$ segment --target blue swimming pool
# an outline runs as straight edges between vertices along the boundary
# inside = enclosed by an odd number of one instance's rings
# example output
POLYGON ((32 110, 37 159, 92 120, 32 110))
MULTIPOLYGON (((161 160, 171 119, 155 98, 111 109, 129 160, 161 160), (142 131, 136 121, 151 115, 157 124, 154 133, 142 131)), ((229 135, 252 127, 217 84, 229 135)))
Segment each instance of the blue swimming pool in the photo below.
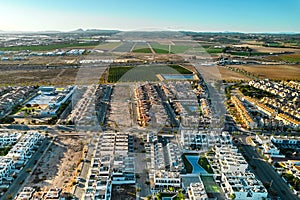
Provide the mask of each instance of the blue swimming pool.
POLYGON ((192 174, 207 174, 209 173, 198 164, 198 161, 200 157, 196 155, 186 155, 186 158, 192 166, 193 168, 192 174))
POLYGON ((194 75, 192 74, 185 75, 179 74, 161 74, 162 77, 166 80, 194 80, 194 75))

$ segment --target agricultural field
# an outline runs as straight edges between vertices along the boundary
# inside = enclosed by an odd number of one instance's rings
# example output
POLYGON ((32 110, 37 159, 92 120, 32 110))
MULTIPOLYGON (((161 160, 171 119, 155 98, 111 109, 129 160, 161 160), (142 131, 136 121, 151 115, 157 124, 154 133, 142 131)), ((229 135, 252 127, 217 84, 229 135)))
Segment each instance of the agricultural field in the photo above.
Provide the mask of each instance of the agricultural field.
POLYGON ((204 49, 205 49, 207 53, 211 54, 222 53, 223 52, 223 48, 208 47, 204 47, 204 49))
POLYGON ((149 46, 148 47, 148 43, 142 42, 138 42, 140 43, 136 43, 133 50, 132 51, 132 52, 137 53, 152 53, 152 52, 149 46))
POLYGON ((179 46, 175 45, 171 45, 171 52, 175 54, 179 53, 183 53, 187 51, 187 50, 191 48, 191 46, 183 46, 177 45, 179 46))
POLYGON ((135 67, 132 66, 114 66, 109 68, 108 82, 110 83, 114 83, 118 81, 121 77, 129 71, 135 67))
POLYGON ((93 48, 100 44, 99 42, 95 43, 95 42, 91 43, 63 43, 46 45, 30 46, 22 46, 4 47, 0 47, 0 51, 19 51, 23 50, 38 51, 49 51, 57 49, 72 48, 80 47, 82 48, 86 47, 93 48))
POLYGON ((118 66, 110 67, 109 69, 108 82, 112 83, 117 82, 125 82, 144 81, 158 81, 157 74, 191 74, 191 71, 188 70, 177 65, 165 66, 167 65, 142 65, 140 66, 118 66))
POLYGON ((173 45, 180 46, 187 46, 192 47, 199 46, 199 45, 196 41, 184 40, 178 40, 178 41, 176 40, 171 41, 175 44, 173 45))
POLYGON ((272 53, 276 53, 289 52, 299 52, 300 54, 300 49, 288 48, 272 47, 267 47, 259 45, 243 44, 242 45, 238 45, 236 46, 244 47, 248 47, 252 49, 253 49, 254 52, 272 53))
POLYGON ((152 53, 151 49, 147 47, 148 48, 137 48, 132 51, 132 52, 137 53, 152 53))
POLYGON ((97 49, 106 51, 110 51, 116 48, 122 44, 121 42, 108 42, 110 43, 106 43, 100 44, 94 48, 97 49))
POLYGON ((171 54, 183 53, 185 52, 193 46, 188 46, 188 44, 182 45, 167 44, 163 44, 152 42, 151 45, 154 51, 158 54, 168 54, 169 52, 169 47, 170 45, 170 50, 171 54))
POLYGON ((254 74, 260 77, 261 78, 266 78, 279 80, 283 80, 294 79, 299 80, 300 74, 300 65, 237 65, 233 67, 235 67, 240 68, 244 70, 254 74))
POLYGON ((152 47, 155 52, 155 53, 160 54, 168 54, 169 52, 169 45, 165 44, 161 44, 152 42, 153 43, 150 43, 152 47))
POLYGON ((122 52, 127 53, 125 52, 130 52, 135 43, 131 42, 124 42, 124 43, 120 45, 112 51, 115 52, 122 52))
POLYGON ((271 56, 267 59, 278 61, 282 61, 290 63, 293 63, 300 62, 300 54, 284 54, 286 55, 271 56))

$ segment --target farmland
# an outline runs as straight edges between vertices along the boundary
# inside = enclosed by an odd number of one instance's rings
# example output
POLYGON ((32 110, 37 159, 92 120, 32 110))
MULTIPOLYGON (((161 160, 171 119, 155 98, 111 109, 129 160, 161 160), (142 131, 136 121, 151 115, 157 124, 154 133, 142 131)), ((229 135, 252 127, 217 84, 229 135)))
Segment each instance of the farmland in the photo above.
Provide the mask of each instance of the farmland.
POLYGON ((134 45, 134 43, 132 42, 125 42, 113 50, 115 52, 122 52, 127 53, 125 52, 130 52, 132 48, 134 45))
POLYGON ((97 46, 94 48, 97 49, 109 51, 114 49, 115 48, 116 48, 122 44, 121 42, 112 42, 108 43, 104 43, 97 46))
POLYGON ((169 52, 169 45, 156 43, 151 43, 151 45, 153 49, 155 52, 155 53, 160 54, 168 54, 169 52))
POLYGON ((134 49, 133 52, 136 53, 152 53, 151 49, 149 48, 136 48, 138 49, 134 49))
POLYGON ((287 55, 271 56, 269 58, 270 60, 281 61, 287 62, 291 63, 300 62, 300 54, 287 54, 287 55))
POLYGON ((97 42, 98 43, 92 42, 94 43, 62 43, 46 45, 28 46, 22 46, 4 47, 0 47, 0 51, 19 51, 23 50, 38 51, 48 51, 58 49, 69 48, 82 47, 86 47, 93 48, 100 44, 97 42))
POLYGON ((132 51, 132 52, 137 53, 152 53, 151 49, 150 48, 147 43, 143 42, 139 42, 137 43, 136 43, 133 50, 132 51))
POLYGON ((300 66, 298 65, 240 65, 234 67, 240 68, 244 70, 257 75, 262 78, 266 78, 280 80, 295 79, 299 80, 300 74, 300 66))

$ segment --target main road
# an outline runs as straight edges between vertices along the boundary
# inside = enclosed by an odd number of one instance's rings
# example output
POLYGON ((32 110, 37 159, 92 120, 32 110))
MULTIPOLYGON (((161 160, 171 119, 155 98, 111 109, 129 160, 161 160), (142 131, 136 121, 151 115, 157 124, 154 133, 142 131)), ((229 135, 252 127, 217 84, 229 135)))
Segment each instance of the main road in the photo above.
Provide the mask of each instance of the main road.
POLYGON ((279 197, 283 200, 295 200, 299 199, 292 193, 288 186, 279 175, 273 168, 270 164, 265 161, 258 153, 253 146, 247 144, 245 136, 239 136, 241 142, 241 146, 244 151, 245 156, 249 158, 248 162, 250 166, 255 166, 253 171, 256 176, 264 183, 269 183, 271 184, 269 189, 267 190, 277 193, 278 198, 279 197))
POLYGON ((46 148, 47 150, 52 143, 48 138, 45 138, 39 148, 33 154, 26 164, 18 174, 17 177, 12 183, 6 192, 1 198, 0 196, 0 200, 4 200, 9 199, 9 196, 14 197, 15 197, 24 184, 26 180, 31 174, 27 174, 30 173, 32 173, 33 168, 36 166, 43 154, 46 148))

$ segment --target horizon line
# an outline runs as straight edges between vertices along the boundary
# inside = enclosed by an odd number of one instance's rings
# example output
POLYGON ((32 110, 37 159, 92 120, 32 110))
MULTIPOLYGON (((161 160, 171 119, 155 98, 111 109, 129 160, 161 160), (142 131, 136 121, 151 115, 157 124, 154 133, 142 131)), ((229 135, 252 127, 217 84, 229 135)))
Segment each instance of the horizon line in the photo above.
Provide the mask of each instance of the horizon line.
POLYGON ((300 32, 294 31, 243 31, 230 31, 226 30, 222 31, 215 31, 203 30, 199 31, 195 30, 185 30, 180 29, 176 30, 159 28, 153 28, 153 30, 145 28, 143 29, 117 29, 103 28, 105 29, 97 28, 76 28, 78 29, 70 30, 0 30, 0 34, 3 33, 8 33, 6 34, 15 33, 40 33, 42 32, 47 33, 56 32, 63 33, 67 33, 79 31, 85 32, 94 30, 95 31, 109 31, 130 32, 183 32, 204 33, 232 33, 251 34, 300 34, 300 32))

